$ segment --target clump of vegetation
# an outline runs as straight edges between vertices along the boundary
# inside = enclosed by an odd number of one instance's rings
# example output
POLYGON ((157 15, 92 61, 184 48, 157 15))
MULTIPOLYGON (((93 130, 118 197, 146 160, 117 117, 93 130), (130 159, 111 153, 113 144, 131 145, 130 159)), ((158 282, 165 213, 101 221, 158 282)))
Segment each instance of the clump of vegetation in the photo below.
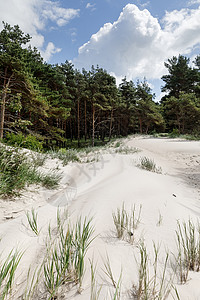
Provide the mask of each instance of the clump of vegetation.
POLYGON ((124 204, 123 204, 121 209, 118 208, 116 213, 113 213, 113 219, 116 231, 117 237, 120 238, 124 238, 128 240, 129 242, 133 242, 135 238, 135 231, 138 227, 140 222, 142 206, 140 204, 139 211, 136 216, 136 206, 133 207, 130 214, 125 210, 124 204))
POLYGON ((178 129, 174 128, 172 131, 172 132, 169 133, 169 137, 174 138, 181 136, 180 135, 180 133, 178 129))
POLYGON ((38 215, 33 208, 31 211, 31 215, 28 211, 26 214, 29 225, 31 229, 35 234, 37 236, 39 233, 37 219, 38 215))
MULTIPOLYGON (((122 276, 122 272, 121 270, 120 275, 118 281, 116 282, 113 276, 112 268, 110 262, 108 255, 107 254, 106 259, 104 262, 104 269, 102 269, 107 277, 110 281, 112 285, 113 290, 109 290, 110 294, 110 298, 108 299, 115 300, 120 300, 121 298, 121 290, 122 276)), ((91 287, 90 300, 98 300, 100 296, 102 290, 103 284, 99 285, 98 284, 96 278, 96 264, 95 267, 92 261, 90 261, 91 271, 91 287)))
POLYGON ((30 159, 34 165, 34 166, 39 167, 43 166, 44 165, 47 158, 47 155, 39 151, 40 152, 36 152, 36 151, 34 152, 30 152, 30 159))
POLYGON ((11 251, 7 257, 4 262, 0 262, 0 299, 2 300, 6 299, 7 295, 10 293, 13 284, 16 271, 23 254, 16 251, 16 252, 11 251))
POLYGON ((178 228, 176 232, 177 244, 178 250, 177 265, 178 263, 177 272, 178 276, 181 283, 185 283, 187 280, 189 271, 195 271, 199 272, 200 270, 200 226, 199 222, 195 227, 195 225, 190 219, 187 223, 185 222, 184 221, 181 225, 179 221, 178 224, 178 228))
POLYGON ((12 133, 6 133, 4 140, 8 145, 11 145, 15 147, 21 147, 26 148, 32 150, 41 151, 43 148, 43 143, 39 141, 36 137, 30 134, 26 136, 20 132, 16 134, 12 133))
POLYGON ((53 188, 58 185, 61 178, 61 175, 54 171, 49 172, 51 173, 46 174, 38 170, 37 166, 31 161, 27 158, 26 154, 22 152, 17 148, 9 148, 3 145, 0 145, 0 195, 8 196, 17 195, 28 185, 33 184, 40 184, 48 188, 53 188))
POLYGON ((58 234, 51 247, 47 247, 47 259, 45 260, 43 269, 44 273, 44 283, 47 291, 51 299, 57 299, 57 294, 59 289, 63 284, 68 285, 72 283, 78 284, 78 291, 81 292, 82 279, 83 279, 85 264, 84 262, 85 256, 89 246, 93 240, 92 235, 94 230, 91 224, 91 218, 89 221, 86 219, 82 222, 81 217, 72 229, 68 224, 65 229, 64 223, 60 221, 60 217, 56 220, 58 220, 58 234))
POLYGON ((117 148, 121 146, 122 142, 121 141, 117 141, 114 145, 114 148, 117 148))
POLYGON ((172 288, 172 277, 168 281, 166 278, 167 265, 169 260, 169 256, 167 253, 166 255, 164 263, 162 270, 159 270, 158 263, 159 255, 159 248, 154 243, 154 257, 152 262, 150 265, 150 258, 145 246, 142 242, 139 249, 140 253, 140 262, 138 268, 138 284, 133 285, 132 293, 133 299, 138 300, 150 299, 154 300, 156 299, 163 300, 167 298, 172 288), (153 270, 151 270, 151 266, 153 266, 153 270))
POLYGON ((138 153, 139 151, 139 149, 138 149, 134 147, 134 148, 127 146, 119 146, 116 150, 115 148, 115 153, 125 154, 129 154, 138 153))
POLYGON ((140 163, 138 165, 140 168, 145 170, 157 173, 162 173, 162 171, 161 167, 157 167, 153 159, 149 159, 148 157, 141 157, 140 159, 140 163))
POLYGON ((63 164, 63 166, 67 165, 70 162, 80 162, 80 159, 78 155, 78 151, 74 149, 69 149, 61 148, 57 151, 51 150, 47 152, 52 159, 54 159, 56 158, 61 160, 63 164))

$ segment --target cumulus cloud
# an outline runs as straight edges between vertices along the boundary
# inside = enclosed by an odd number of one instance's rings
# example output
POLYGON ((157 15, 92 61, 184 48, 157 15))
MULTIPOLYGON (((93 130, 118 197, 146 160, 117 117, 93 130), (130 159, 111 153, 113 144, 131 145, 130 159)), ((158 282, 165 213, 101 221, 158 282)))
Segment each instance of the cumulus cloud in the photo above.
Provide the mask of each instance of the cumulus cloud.
POLYGON ((200 0, 192 0, 188 2, 189 7, 191 5, 197 4, 200 4, 200 0))
MULTIPOLYGON (((7 1, 0 1, 0 20, 8 23, 12 25, 18 24, 25 33, 29 33, 32 37, 31 41, 31 45, 37 47, 41 52, 44 56, 45 59, 50 58, 52 54, 61 51, 51 42, 48 44, 46 49, 43 49, 45 41, 41 31, 45 29, 48 21, 55 22, 58 26, 62 26, 66 24, 73 18, 77 17, 79 14, 79 10, 72 9, 68 9, 60 7, 58 2, 54 2, 49 0, 11 0, 7 1)), ((0 30, 3 28, 2 23, 0 23, 0 30)))
POLYGON ((49 42, 45 50, 46 51, 41 51, 41 54, 45 61, 48 61, 52 55, 61 51, 61 48, 54 47, 56 46, 51 42, 49 42))
POLYGON ((114 74, 118 77, 126 75, 127 78, 146 77, 150 79, 159 78, 165 72, 164 63, 166 60, 174 55, 183 54, 187 54, 191 52, 194 46, 200 43, 200 38, 199 34, 200 30, 200 8, 196 9, 183 9, 179 11, 166 12, 165 16, 162 21, 162 27, 157 18, 153 17, 147 9, 141 10, 134 4, 127 4, 124 8, 116 22, 112 23, 106 23, 97 33, 92 35, 89 41, 79 48, 79 56, 74 60, 74 64, 78 67, 90 68, 92 64, 98 64, 114 74))

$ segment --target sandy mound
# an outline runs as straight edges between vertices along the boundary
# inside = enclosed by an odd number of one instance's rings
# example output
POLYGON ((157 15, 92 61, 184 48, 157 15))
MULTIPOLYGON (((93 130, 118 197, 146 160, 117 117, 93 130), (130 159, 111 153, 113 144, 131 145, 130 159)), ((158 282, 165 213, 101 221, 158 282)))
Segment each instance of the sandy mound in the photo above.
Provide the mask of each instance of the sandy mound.
MULTIPOLYGON (((12 299, 18 299, 25 289, 29 267, 33 270, 42 263, 46 254, 46 246, 49 224, 54 228, 57 222, 57 210, 59 206, 61 214, 68 209, 71 224, 75 223, 79 216, 91 218, 95 229, 94 236, 96 237, 90 246, 85 259, 85 273, 83 279, 81 294, 77 292, 77 285, 70 286, 70 292, 65 289, 59 299, 98 299, 91 296, 91 287, 90 264, 91 259, 96 265, 96 284, 92 283, 97 290, 101 287, 99 299, 119 299, 118 294, 120 289, 121 299, 136 299, 133 295, 138 286, 138 273, 141 245, 145 245, 149 255, 149 272, 154 272, 154 251, 153 242, 159 248, 158 269, 158 283, 161 278, 167 253, 170 255, 166 269, 166 281, 172 280, 179 294, 181 300, 192 299, 200 299, 200 273, 189 271, 187 282, 183 286, 173 271, 176 257, 178 253, 176 241, 177 220, 187 222, 190 218, 195 224, 200 212, 199 194, 200 190, 200 142, 166 139, 156 139, 149 137, 133 137, 124 140, 120 151, 116 153, 117 146, 101 152, 98 157, 98 161, 86 164, 77 163, 70 164, 64 167, 60 163, 59 167, 63 174, 62 184, 58 190, 52 191, 40 188, 35 192, 31 190, 15 201, 0 200, 1 212, 1 221, 0 228, 1 236, 0 251, 4 258, 14 248, 24 252, 17 271, 12 299), (137 228, 125 231, 123 238, 118 239, 113 219, 113 213, 117 213, 117 208, 121 210, 123 205, 128 214, 135 210, 135 218, 139 217, 140 206, 141 213, 137 228), (33 207, 37 210, 38 216, 38 227, 40 231, 38 236, 34 235, 28 224, 25 212, 33 207), (141 157, 147 157, 154 160, 160 172, 152 172, 139 168, 141 157), (107 257, 108 256, 116 284, 105 274, 107 257), (124 155, 123 148, 128 150, 137 148, 141 151, 127 151, 124 155), (116 286, 119 281, 120 288, 116 286)), ((173 299, 175 292, 173 288, 167 299, 173 299)), ((43 279, 42 274, 38 282, 42 283, 43 279)), ((50 165, 56 162, 48 161, 50 165)), ((43 299, 47 299, 45 293, 43 299)))

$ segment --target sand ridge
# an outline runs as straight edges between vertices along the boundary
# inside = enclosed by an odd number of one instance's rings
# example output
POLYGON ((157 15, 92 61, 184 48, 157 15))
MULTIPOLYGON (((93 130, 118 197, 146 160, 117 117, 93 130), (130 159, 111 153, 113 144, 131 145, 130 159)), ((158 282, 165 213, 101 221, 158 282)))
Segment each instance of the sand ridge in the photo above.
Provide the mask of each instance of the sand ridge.
MULTIPOLYGON (((60 163, 60 169, 63 173, 62 184, 56 192, 37 188, 37 192, 33 192, 33 188, 23 193, 23 197, 12 201, 0 200, 1 214, 0 230, 2 238, 0 245, 0 252, 7 253, 13 248, 26 249, 21 262, 21 268, 16 279, 15 294, 13 299, 17 299, 22 292, 29 265, 36 266, 42 261, 45 250, 45 242, 50 221, 53 227, 56 222, 57 207, 69 211, 71 222, 75 221, 78 216, 87 217, 92 217, 96 236, 87 254, 86 261, 86 270, 83 282, 83 291, 78 295, 76 287, 72 287, 71 291, 67 291, 61 299, 90 299, 90 268, 89 259, 93 258, 97 265, 97 280, 102 289, 99 299, 112 299, 113 288, 108 278, 106 280, 103 272, 105 257, 109 256, 114 276, 118 280, 122 269, 121 299, 134 299, 129 296, 133 286, 137 283, 138 269, 137 262, 139 258, 138 247, 140 240, 144 241, 150 253, 153 254, 153 242, 160 245, 160 261, 162 266, 166 251, 176 253, 175 231, 177 226, 177 220, 187 220, 191 218, 195 223, 200 214, 200 197, 199 193, 200 185, 200 142, 187 141, 175 139, 160 139, 139 136, 123 139, 123 147, 136 147, 141 151, 127 154, 115 153, 115 148, 103 150, 98 161, 87 164, 74 163, 63 167, 60 163), (119 240, 116 236, 112 215, 123 203, 128 211, 135 205, 137 212, 142 205, 141 222, 136 232, 135 240, 132 245, 125 240, 119 240), (27 225, 25 211, 33 207, 37 208, 40 231, 39 237, 35 237, 27 225), (156 165, 162 167, 162 174, 153 173, 136 167, 141 157, 145 156, 155 160, 156 165)), ((181 300, 200 299, 200 273, 190 272, 188 282, 184 285, 180 285, 175 278, 175 283, 181 300)), ((51 160, 47 164, 52 165, 51 160)), ((174 299, 170 296, 166 299, 174 299)))

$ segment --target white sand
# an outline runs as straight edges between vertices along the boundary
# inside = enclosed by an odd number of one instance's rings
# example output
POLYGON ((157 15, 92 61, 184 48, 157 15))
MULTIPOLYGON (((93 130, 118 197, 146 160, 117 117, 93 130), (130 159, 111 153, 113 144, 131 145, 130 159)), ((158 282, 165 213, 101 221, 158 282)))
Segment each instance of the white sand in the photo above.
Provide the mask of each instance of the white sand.
MULTIPOLYGON (((200 142, 166 139, 156 139, 148 137, 133 137, 124 140, 124 146, 140 148, 140 152, 126 155, 114 153, 115 148, 102 152, 98 162, 86 164, 70 164, 65 167, 59 166, 63 172, 62 186, 56 191, 50 191, 39 188, 37 192, 31 191, 25 192, 22 198, 12 201, 0 200, 0 235, 2 239, 0 243, 0 254, 2 251, 2 257, 6 256, 11 249, 16 248, 20 250, 26 250, 21 261, 15 282, 12 299, 17 299, 24 288, 24 284, 29 266, 33 268, 41 263, 45 254, 45 242, 48 230, 49 221, 53 226, 56 222, 56 215, 58 205, 61 209, 68 208, 71 222, 75 222, 78 216, 87 217, 93 217, 96 238, 92 243, 86 256, 86 269, 83 284, 83 290, 81 294, 77 294, 77 288, 73 287, 62 299, 90 300, 90 269, 89 258, 94 260, 97 265, 97 281, 102 287, 99 299, 114 299, 110 296, 114 291, 111 283, 103 271, 103 262, 108 254, 115 280, 117 281, 122 271, 121 299, 134 299, 129 296, 133 284, 137 285, 139 256, 138 249, 138 243, 143 239, 151 256, 153 249, 153 242, 160 245, 159 262, 162 267, 167 252, 177 254, 175 235, 175 231, 177 227, 177 220, 186 221, 190 218, 195 222, 199 218, 200 210, 200 142), (135 203, 137 211, 142 204, 141 222, 136 232, 135 241, 132 245, 126 241, 117 239, 112 217, 112 212, 116 212, 116 208, 122 208, 122 202, 128 212, 135 203), (25 211, 33 207, 37 209, 39 222, 40 233, 37 238, 28 227, 25 211), (162 169, 162 174, 158 174, 139 169, 136 165, 142 155, 153 159, 162 169)), ((200 273, 190 272, 187 283, 183 285, 178 284, 176 277, 174 283, 179 293, 181 300, 193 300, 200 299, 200 273)), ((53 162, 48 161, 50 168, 53 162)), ((167 299, 173 299, 172 294, 167 299)), ((172 272, 168 267, 167 272, 172 272)))

